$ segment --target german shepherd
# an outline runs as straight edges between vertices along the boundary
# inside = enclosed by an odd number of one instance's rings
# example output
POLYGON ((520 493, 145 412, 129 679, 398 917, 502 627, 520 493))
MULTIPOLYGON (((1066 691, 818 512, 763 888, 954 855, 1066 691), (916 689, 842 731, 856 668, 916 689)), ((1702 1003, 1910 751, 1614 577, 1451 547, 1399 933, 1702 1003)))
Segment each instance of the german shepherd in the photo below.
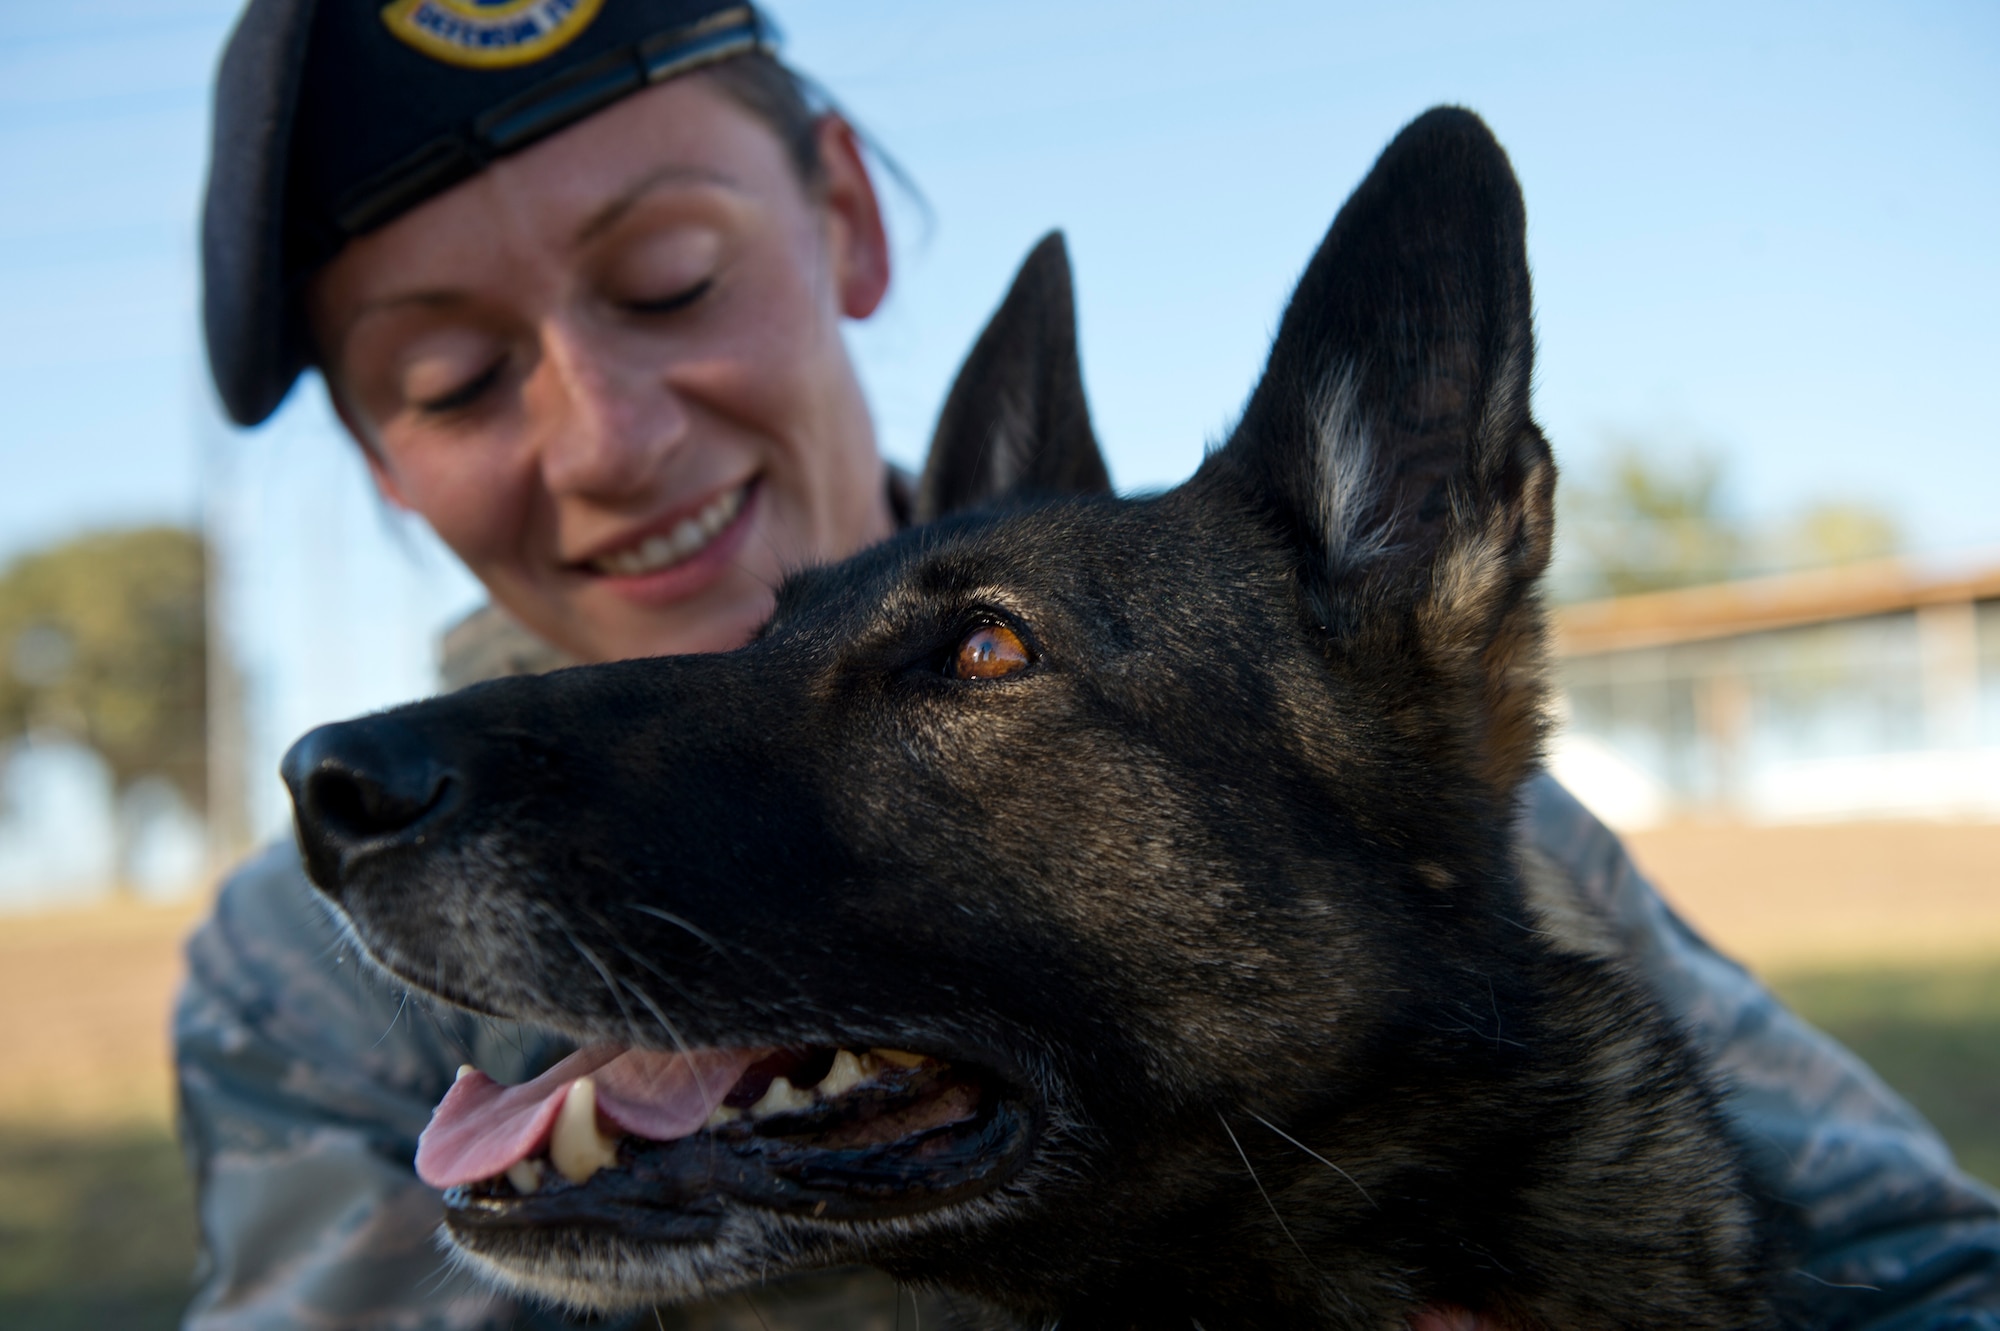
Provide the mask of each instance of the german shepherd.
POLYGON ((1035 250, 950 393, 918 495, 918 526, 841 564, 791 576, 758 640, 733 653, 639 660, 499 681, 307 735, 285 759, 308 869, 383 968, 451 1004, 560 1031, 583 1051, 523 1088, 464 1073, 434 1118, 416 1163, 445 1193, 449 1243, 506 1285, 595 1309, 691 1299, 846 1263, 971 1296, 1024 1323, 1079 1328, 1405 1328, 1472 1314, 1505 1328, 1757 1328, 1773 1325, 1764 1227, 1708 1078, 1674 1025, 1601 948, 1556 929, 1527 884, 1512 828, 1544 731, 1543 617, 1535 586, 1549 559, 1555 466, 1529 406, 1533 335, 1521 196, 1505 154, 1477 116, 1447 107, 1402 130, 1340 212, 1298 285, 1241 422, 1183 486, 1155 497, 1113 498, 1085 409, 1061 239, 1035 250))

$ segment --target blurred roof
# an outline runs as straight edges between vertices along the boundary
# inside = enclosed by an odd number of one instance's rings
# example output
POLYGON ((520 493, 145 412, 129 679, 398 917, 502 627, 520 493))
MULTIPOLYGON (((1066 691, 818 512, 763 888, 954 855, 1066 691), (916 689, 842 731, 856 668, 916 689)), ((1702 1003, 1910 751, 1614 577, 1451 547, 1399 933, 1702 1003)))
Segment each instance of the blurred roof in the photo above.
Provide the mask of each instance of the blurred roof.
POLYGON ((1577 656, 1686 643, 1914 609, 1923 606, 2000 598, 2000 557, 1989 553, 1985 560, 1944 565, 1929 561, 1890 559, 1558 606, 1553 613, 1558 655, 1577 656))

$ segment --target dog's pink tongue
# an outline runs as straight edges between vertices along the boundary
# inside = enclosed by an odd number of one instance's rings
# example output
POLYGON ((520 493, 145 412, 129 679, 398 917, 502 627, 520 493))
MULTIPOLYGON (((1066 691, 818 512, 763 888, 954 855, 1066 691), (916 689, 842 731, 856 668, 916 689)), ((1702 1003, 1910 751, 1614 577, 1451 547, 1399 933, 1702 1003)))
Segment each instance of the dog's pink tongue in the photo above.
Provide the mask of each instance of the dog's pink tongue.
POLYGON ((415 1170, 424 1183, 442 1189, 491 1177, 542 1149, 574 1081, 589 1074, 596 1081, 598 1113, 626 1132, 653 1140, 673 1141, 699 1130, 748 1066, 770 1052, 762 1049, 703 1049, 684 1054, 621 1049, 617 1046, 594 1046, 576 1052, 528 1083, 505 1086, 473 1069, 460 1077, 441 1101, 419 1139, 415 1170))

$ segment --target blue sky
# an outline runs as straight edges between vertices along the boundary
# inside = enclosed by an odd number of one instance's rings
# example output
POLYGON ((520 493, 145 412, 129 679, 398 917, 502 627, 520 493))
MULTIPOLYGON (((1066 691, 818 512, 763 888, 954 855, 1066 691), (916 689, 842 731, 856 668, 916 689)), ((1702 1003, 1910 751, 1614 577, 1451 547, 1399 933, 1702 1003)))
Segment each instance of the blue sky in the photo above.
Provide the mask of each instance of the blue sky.
MULTIPOLYGON (((819 75, 911 170, 936 212, 930 236, 906 211, 901 279, 890 305, 855 341, 891 453, 915 456, 952 367, 1029 244, 1046 227, 1067 228, 1078 269, 1087 377, 1118 480, 1129 488, 1165 485, 1185 474, 1244 398, 1291 280, 1345 194, 1396 127, 1429 104, 1454 100, 1485 113, 1513 155, 1528 195, 1541 336, 1538 408, 1562 458, 1583 467, 1610 431, 1705 442, 1726 453, 1744 505, 1773 512, 1823 494, 1861 495, 1896 509, 1921 547, 2000 543, 2000 429, 1987 402, 2000 358, 2000 9, 1988 3, 1770 6, 937 4, 801 0, 776 7, 796 62, 819 75)), ((0 429, 0 555, 94 522, 194 516, 211 413, 194 330, 193 216, 201 177, 207 76, 235 6, 213 0, 8 0, 0 9, 0 429)))
MULTIPOLYGON (((1116 480, 1129 490, 1169 485, 1187 474, 1245 400, 1290 286, 1342 200, 1395 130, 1429 105, 1452 101, 1481 111, 1509 149, 1526 191, 1538 302, 1537 410, 1565 467, 1581 475, 1617 434, 1722 452, 1741 507, 1774 516, 1820 498, 1863 498, 1892 510, 1920 551, 2000 550, 2000 317, 2000 7, 1987 0, 1894 4, 1246 4, 779 0, 790 58, 826 83, 922 185, 934 223, 898 208, 899 272, 888 306, 853 337, 889 454, 916 461, 952 370, 1033 241, 1052 226, 1067 229, 1077 270, 1085 375, 1116 480)), ((207 85, 234 0, 0 0, 0 559, 92 524, 200 518, 205 508, 227 556, 226 605, 247 687, 258 826, 283 825, 275 758, 306 725, 429 691, 434 631, 478 593, 424 532, 381 511, 311 384, 263 431, 238 436, 219 423, 196 337, 195 215, 204 166, 207 85)))
POLYGON ((1745 507, 1774 512, 1828 493, 1867 497, 1895 509, 1927 548, 2000 543, 2000 431, 1987 404, 2000 353, 2000 10, 1992 6, 1411 6, 1132 7, 1010 6, 1008 22, 962 6, 943 19, 916 5, 878 24, 899 39, 872 41, 825 9, 802 9, 790 18, 799 51, 902 156, 938 207, 938 236, 909 263, 900 307, 860 341, 889 439, 904 448, 922 437, 941 382, 1018 256, 1043 226, 1066 226, 1078 268, 1087 377, 1120 483, 1157 486, 1183 476, 1243 399, 1290 283, 1338 205, 1390 134, 1428 104, 1457 101, 1483 112, 1510 150, 1527 193, 1541 345, 1537 406, 1561 457, 1582 469, 1613 432, 1704 443, 1726 454, 1745 507))

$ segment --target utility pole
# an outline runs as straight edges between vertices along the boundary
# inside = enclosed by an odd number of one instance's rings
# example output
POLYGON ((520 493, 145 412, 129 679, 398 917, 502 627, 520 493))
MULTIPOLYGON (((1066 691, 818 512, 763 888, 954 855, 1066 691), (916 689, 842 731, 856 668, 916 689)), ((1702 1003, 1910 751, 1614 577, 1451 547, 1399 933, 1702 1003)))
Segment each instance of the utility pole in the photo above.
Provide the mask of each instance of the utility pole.
POLYGON ((233 512, 236 501, 234 459, 240 441, 222 420, 205 381, 196 378, 196 426, 199 443, 201 522, 205 552, 205 695, 207 836, 210 877, 218 877, 246 853, 250 839, 245 774, 247 744, 244 687, 231 632, 233 605, 231 570, 233 512))

